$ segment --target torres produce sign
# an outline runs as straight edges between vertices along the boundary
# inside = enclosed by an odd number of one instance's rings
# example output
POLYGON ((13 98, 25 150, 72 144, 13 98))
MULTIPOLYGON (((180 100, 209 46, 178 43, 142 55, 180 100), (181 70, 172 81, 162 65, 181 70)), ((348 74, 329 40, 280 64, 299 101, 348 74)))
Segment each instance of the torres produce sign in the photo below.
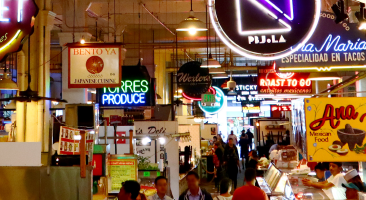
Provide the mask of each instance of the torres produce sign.
POLYGON ((278 73, 271 67, 265 67, 258 69, 258 87, 259 93, 264 94, 271 94, 269 93, 278 94, 312 94, 312 81, 308 79, 311 73, 278 73))
POLYGON ((115 88, 108 87, 102 88, 104 89, 99 89, 99 104, 102 106, 153 106, 155 103, 155 94, 154 79, 150 80, 150 77, 145 66, 123 66, 122 69, 123 74, 122 76, 122 80, 119 84, 119 87, 113 87, 115 88))
POLYGON ((365 98, 349 97, 351 98, 317 98, 305 99, 306 132, 308 152, 308 158, 309 162, 353 162, 366 161, 366 142, 365 137, 366 109, 365 98))
POLYGON ((310 38, 313 34, 318 24, 321 6, 321 0, 229 0, 215 0, 209 1, 209 12, 214 29, 222 41, 235 52, 248 58, 259 60, 274 60, 288 56, 300 49, 310 38))
MULTIPOLYGON (((337 66, 363 65, 366 60, 366 43, 364 31, 360 31, 358 28, 358 23, 347 23, 345 22, 340 25, 334 23, 335 15, 328 13, 321 13, 321 15, 318 27, 309 41, 300 49, 293 54, 281 59, 277 61, 278 66, 284 67, 305 66, 303 67, 324 66, 337 66)), ((330 70, 332 67, 322 69, 325 71, 326 69, 330 70)))
POLYGON ((178 88, 182 89, 183 91, 182 96, 188 99, 200 101, 201 99, 201 94, 203 94, 208 91, 211 85, 211 75, 209 74, 209 70, 206 68, 201 68, 201 63, 200 63, 196 61, 191 61, 193 62, 184 63, 186 64, 182 65, 177 74, 177 78, 178 88))
POLYGON ((120 86, 121 80, 121 44, 115 44, 94 43, 84 44, 74 43, 72 44, 68 44, 69 58, 69 68, 68 74, 69 78, 68 87, 71 88, 95 88, 112 87, 116 87, 120 86))
POLYGON ((7 54, 18 51, 20 50, 25 38, 33 32, 34 21, 36 16, 38 13, 38 8, 34 1, 35 0, 11 0, 7 1, 3 0, 0 0, 0 55, 0 60, 2 60, 7 54))

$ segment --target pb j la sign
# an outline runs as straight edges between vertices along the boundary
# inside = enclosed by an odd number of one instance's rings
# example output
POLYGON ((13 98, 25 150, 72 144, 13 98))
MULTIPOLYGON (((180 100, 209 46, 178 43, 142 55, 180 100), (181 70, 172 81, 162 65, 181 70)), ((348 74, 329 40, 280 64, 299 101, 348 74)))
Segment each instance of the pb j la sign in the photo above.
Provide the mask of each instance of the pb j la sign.
POLYGON ((321 0, 215 0, 213 1, 209 0, 209 12, 214 29, 224 43, 237 53, 248 58, 262 60, 274 60, 288 56, 300 49, 310 38, 314 32, 317 26, 319 20, 321 4, 321 0))
POLYGON ((20 50, 25 37, 29 36, 33 31, 34 21, 36 16, 38 12, 38 8, 34 1, 35 0, 0 0, 0 55, 0 61, 8 54, 20 50))

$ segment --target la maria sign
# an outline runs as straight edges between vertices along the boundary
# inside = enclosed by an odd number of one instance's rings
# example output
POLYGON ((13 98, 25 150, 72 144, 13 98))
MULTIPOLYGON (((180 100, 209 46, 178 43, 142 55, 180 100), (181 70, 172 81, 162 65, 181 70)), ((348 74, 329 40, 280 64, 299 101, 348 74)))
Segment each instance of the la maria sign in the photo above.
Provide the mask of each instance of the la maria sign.
POLYGON ((334 18, 334 14, 322 13, 320 19, 318 27, 311 39, 303 47, 293 54, 277 61, 277 65, 281 67, 306 66, 336 66, 359 65, 364 65, 366 58, 366 44, 365 33, 358 30, 357 23, 348 24, 347 22, 340 25, 333 22, 334 18))

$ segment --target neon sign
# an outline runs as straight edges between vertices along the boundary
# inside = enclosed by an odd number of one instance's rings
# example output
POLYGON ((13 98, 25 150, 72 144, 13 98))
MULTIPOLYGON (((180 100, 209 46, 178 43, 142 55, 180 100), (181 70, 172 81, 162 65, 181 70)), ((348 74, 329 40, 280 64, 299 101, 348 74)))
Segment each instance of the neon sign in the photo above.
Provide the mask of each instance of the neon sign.
POLYGON ((38 12, 38 9, 34 1, 35 0, 26 0, 28 1, 20 0, 11 0, 13 1, 0 0, 0 27, 1 25, 0 34, 0 61, 9 53, 19 51, 21 47, 23 39, 33 32, 34 20, 38 12))
POLYGON ((290 55, 300 49, 312 36, 318 24, 320 15, 321 0, 285 0, 281 1, 267 0, 214 0, 209 2, 209 12, 213 27, 222 41, 234 51, 241 55, 252 59, 263 60, 273 60, 282 58, 290 55))
POLYGON ((123 80, 120 87, 112 88, 103 88, 103 92, 101 95, 101 105, 106 106, 104 105, 115 106, 141 106, 145 105, 148 97, 147 98, 148 91, 149 93, 150 83, 146 80, 123 80))
POLYGON ((292 110, 292 106, 288 105, 281 105, 283 106, 276 105, 271 105, 270 107, 272 112, 273 111, 290 111, 292 110))
POLYGON ((214 114, 220 112, 225 106, 226 101, 225 100, 224 98, 225 96, 222 90, 219 88, 215 86, 212 87, 216 90, 215 100, 217 101, 213 104, 214 105, 208 104, 211 106, 203 106, 200 100, 198 103, 200 109, 206 113, 210 114, 214 114))

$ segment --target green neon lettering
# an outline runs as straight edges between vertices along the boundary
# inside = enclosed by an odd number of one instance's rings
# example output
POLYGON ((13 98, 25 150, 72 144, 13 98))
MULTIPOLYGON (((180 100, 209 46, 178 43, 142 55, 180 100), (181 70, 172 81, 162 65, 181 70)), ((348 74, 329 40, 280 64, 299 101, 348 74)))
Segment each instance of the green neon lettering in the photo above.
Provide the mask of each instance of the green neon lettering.
POLYGON ((103 88, 103 93, 106 93, 106 87, 103 88))
POLYGON ((147 92, 149 88, 148 87, 148 81, 144 80, 142 80, 141 83, 141 88, 142 86, 141 91, 145 93, 147 92))
POLYGON ((111 94, 115 93, 119 93, 119 88, 108 88, 109 93, 113 93, 111 94), (114 89, 113 91, 111 90, 114 89))
POLYGON ((128 91, 128 87, 132 93, 133 91, 132 85, 133 85, 132 81, 127 80, 126 82, 125 80, 125 87, 127 93, 128 91))
POLYGON ((122 82, 121 80, 121 89, 124 94, 126 92, 124 86, 125 85, 123 80, 122 82))
POLYGON ((140 84, 140 80, 136 80, 134 81, 133 82, 133 86, 134 92, 140 92, 140 86, 141 88, 140 84))

